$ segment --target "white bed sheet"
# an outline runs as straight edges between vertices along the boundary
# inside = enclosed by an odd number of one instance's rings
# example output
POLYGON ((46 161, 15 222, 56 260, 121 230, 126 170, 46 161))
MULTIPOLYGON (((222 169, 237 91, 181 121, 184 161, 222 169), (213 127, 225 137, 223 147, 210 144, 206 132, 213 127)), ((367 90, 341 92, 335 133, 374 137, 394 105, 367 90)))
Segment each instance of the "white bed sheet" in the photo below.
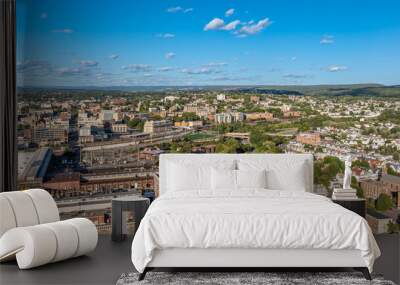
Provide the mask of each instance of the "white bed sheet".
POLYGON ((292 249, 355 249, 360 251, 367 267, 372 271, 374 261, 380 254, 379 248, 365 219, 354 213, 332 202, 328 198, 306 192, 257 189, 247 189, 238 191, 220 191, 216 193, 200 191, 173 192, 164 194, 153 202, 142 221, 134 238, 132 246, 132 261, 136 269, 141 273, 153 257, 155 249, 180 248, 248 248, 292 249))

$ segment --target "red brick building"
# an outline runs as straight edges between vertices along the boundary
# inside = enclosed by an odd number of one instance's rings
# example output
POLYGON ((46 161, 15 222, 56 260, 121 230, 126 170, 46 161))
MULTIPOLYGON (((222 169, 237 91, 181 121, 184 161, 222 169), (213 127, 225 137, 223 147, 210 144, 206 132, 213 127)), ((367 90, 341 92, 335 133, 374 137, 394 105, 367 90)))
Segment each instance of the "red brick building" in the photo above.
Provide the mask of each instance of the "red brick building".
POLYGON ((400 177, 391 175, 385 175, 378 181, 370 180, 361 182, 361 186, 364 192, 365 197, 368 198, 377 199, 380 194, 384 194, 389 195, 392 199, 394 208, 400 208, 400 177))
POLYGON ((43 183, 43 188, 45 189, 56 199, 67 197, 74 197, 79 196, 80 192, 80 173, 71 173, 69 174, 56 175, 43 183))

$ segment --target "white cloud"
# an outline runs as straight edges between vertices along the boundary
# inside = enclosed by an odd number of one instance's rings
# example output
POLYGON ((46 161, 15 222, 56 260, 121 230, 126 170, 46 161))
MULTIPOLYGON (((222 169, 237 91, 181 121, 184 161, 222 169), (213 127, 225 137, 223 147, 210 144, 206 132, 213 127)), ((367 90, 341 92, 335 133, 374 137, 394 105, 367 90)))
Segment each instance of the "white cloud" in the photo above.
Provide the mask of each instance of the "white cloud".
POLYGON ((77 68, 73 68, 68 67, 64 68, 60 68, 55 71, 61 76, 86 76, 90 75, 90 71, 87 69, 77 68))
POLYGON ((158 71, 163 72, 173 71, 172 70, 174 69, 171 67, 162 67, 158 68, 158 71))
POLYGON ((175 6, 177 7, 171 7, 166 10, 169 13, 178 13, 176 12, 188 13, 193 12, 194 9, 190 7, 188 8, 184 8, 180 6, 175 6))
POLYGON ((271 24, 272 22, 267 18, 261 20, 256 23, 252 20, 248 22, 241 22, 240 20, 236 20, 232 21, 227 24, 222 19, 218 18, 213 18, 210 22, 206 24, 203 30, 205 31, 214 30, 220 30, 233 31, 237 38, 242 38, 259 33, 260 32, 271 24), (241 23, 242 25, 241 29, 236 30, 241 23))
POLYGON ((167 9, 167 12, 170 13, 174 13, 179 12, 183 10, 183 8, 179 6, 175 6, 177 7, 171 7, 167 9))
POLYGON ((325 35, 321 38, 320 43, 321 44, 333 44, 334 42, 334 36, 330 35, 325 35))
POLYGON ((204 31, 213 30, 224 30, 228 31, 235 30, 238 25, 240 24, 240 20, 236 20, 229 23, 225 25, 225 21, 219 18, 215 18, 209 22, 204 28, 204 31))
POLYGON ((111 55, 108 57, 113 60, 115 60, 119 58, 119 55, 115 54, 111 55))
POLYGON ((170 33, 159 33, 161 34, 158 34, 155 36, 166 39, 174 38, 175 36, 174 34, 170 33))
POLYGON ((228 30, 228 31, 236 29, 236 27, 240 24, 240 20, 237 20, 233 21, 222 27, 223 30, 228 30))
POLYGON ((46 12, 42 12, 44 13, 41 13, 40 18, 43 19, 47 19, 48 18, 48 14, 46 12))
POLYGON ((40 75, 47 74, 53 71, 53 67, 52 66, 49 62, 41 60, 28 60, 21 62, 17 62, 16 67, 17 72, 20 73, 24 73, 24 76, 29 75, 35 74, 36 75, 40 75))
POLYGON ((212 67, 219 67, 228 65, 228 63, 224 62, 211 62, 206 64, 203 66, 212 67))
POLYGON ((204 28, 204 31, 213 30, 221 29, 224 25, 225 24, 223 20, 219 18, 215 18, 209 22, 204 28))
POLYGON ((229 75, 225 76, 215 76, 211 78, 211 80, 216 81, 250 81, 255 79, 255 77, 253 76, 242 76, 229 75))
POLYGON ((230 9, 229 9, 225 12, 225 16, 228 17, 232 16, 234 14, 235 10, 232 8, 230 9))
POLYGON ((63 28, 65 29, 59 29, 53 30, 53 32, 58 33, 64 33, 68 34, 73 33, 73 30, 68 28, 63 28))
POLYGON ((98 62, 97 61, 89 60, 83 60, 79 62, 79 64, 87 67, 94 67, 98 65, 98 62))
POLYGON ((254 24, 249 25, 245 25, 241 28, 239 30, 237 33, 239 34, 252 35, 256 34, 260 32, 267 27, 272 23, 268 18, 264 18, 266 19, 263 19, 254 24))
POLYGON ((124 70, 128 70, 132 72, 147 72, 151 70, 151 67, 149 65, 143 64, 130 64, 120 67, 124 70))
POLYGON ((307 78, 308 76, 309 75, 301 74, 286 74, 282 76, 285 78, 294 79, 298 79, 307 78))
POLYGON ((172 52, 169 52, 165 54, 165 58, 169 60, 170 59, 174 58, 176 55, 176 54, 172 52))
POLYGON ((211 74, 214 73, 219 73, 219 71, 212 68, 204 67, 203 68, 195 69, 188 69, 186 68, 181 70, 182 73, 184 73, 192 75, 211 74))
POLYGON ((333 65, 334 66, 330 66, 326 69, 330 72, 338 72, 345 71, 349 68, 347 66, 333 65))

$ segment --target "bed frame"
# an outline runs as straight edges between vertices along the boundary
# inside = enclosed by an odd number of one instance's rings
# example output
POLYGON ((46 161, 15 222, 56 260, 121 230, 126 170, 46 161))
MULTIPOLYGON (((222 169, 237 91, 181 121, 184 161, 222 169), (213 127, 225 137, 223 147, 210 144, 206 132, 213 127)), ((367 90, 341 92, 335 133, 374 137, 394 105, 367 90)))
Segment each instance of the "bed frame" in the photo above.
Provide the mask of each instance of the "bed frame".
POLYGON ((359 250, 296 249, 238 249, 234 248, 220 249, 216 249, 170 248, 172 249, 156 250, 154 253, 153 259, 139 276, 139 280, 143 280, 147 272, 156 269, 164 268, 206 269, 228 268, 237 271, 252 271, 258 269, 284 268, 288 270, 296 268, 311 268, 309 269, 320 268, 332 269, 339 268, 352 268, 363 273, 364 277, 368 280, 372 279, 359 250))
MULTIPOLYGON (((338 268, 352 268, 362 272, 367 281, 372 279, 359 250, 301 249, 264 249, 232 248, 209 248, 205 249, 185 248, 171 248, 169 249, 156 250, 152 259, 143 272, 139 276, 139 280, 143 280, 147 272, 154 269, 169 268, 183 268, 188 269, 201 268, 206 269, 228 268, 237 271, 248 271, 252 269, 280 268, 284 268, 290 271, 290 268, 308 268, 312 269, 319 268, 333 269, 338 268)), ((169 161, 184 159, 193 160, 211 163, 213 159, 220 159, 221 157, 229 159, 251 159, 261 155, 258 154, 164 154, 160 156, 160 167, 159 165, 160 176, 159 180, 160 186, 160 196, 167 191, 166 187, 168 178, 167 171, 167 165, 169 161)), ((289 157, 296 161, 305 161, 305 166, 307 169, 307 179, 306 192, 313 192, 313 156, 310 154, 262 154, 262 157, 272 161, 277 161, 289 157)))

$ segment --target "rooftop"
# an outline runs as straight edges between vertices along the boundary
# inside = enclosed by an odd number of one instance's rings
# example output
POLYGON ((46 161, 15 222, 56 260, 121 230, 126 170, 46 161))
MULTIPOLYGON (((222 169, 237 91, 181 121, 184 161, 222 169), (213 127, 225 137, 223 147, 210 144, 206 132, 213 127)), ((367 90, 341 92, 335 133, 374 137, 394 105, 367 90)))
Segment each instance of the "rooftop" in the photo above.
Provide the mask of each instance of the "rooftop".
POLYGON ((388 175, 383 175, 381 179, 384 183, 385 182, 396 184, 400 184, 400 176, 388 175))
POLYGON ((52 150, 47 147, 36 150, 33 154, 27 153, 19 155, 18 160, 20 164, 20 160, 24 165, 23 169, 19 169, 21 172, 21 177, 28 179, 43 178, 45 174, 52 155, 52 150))

